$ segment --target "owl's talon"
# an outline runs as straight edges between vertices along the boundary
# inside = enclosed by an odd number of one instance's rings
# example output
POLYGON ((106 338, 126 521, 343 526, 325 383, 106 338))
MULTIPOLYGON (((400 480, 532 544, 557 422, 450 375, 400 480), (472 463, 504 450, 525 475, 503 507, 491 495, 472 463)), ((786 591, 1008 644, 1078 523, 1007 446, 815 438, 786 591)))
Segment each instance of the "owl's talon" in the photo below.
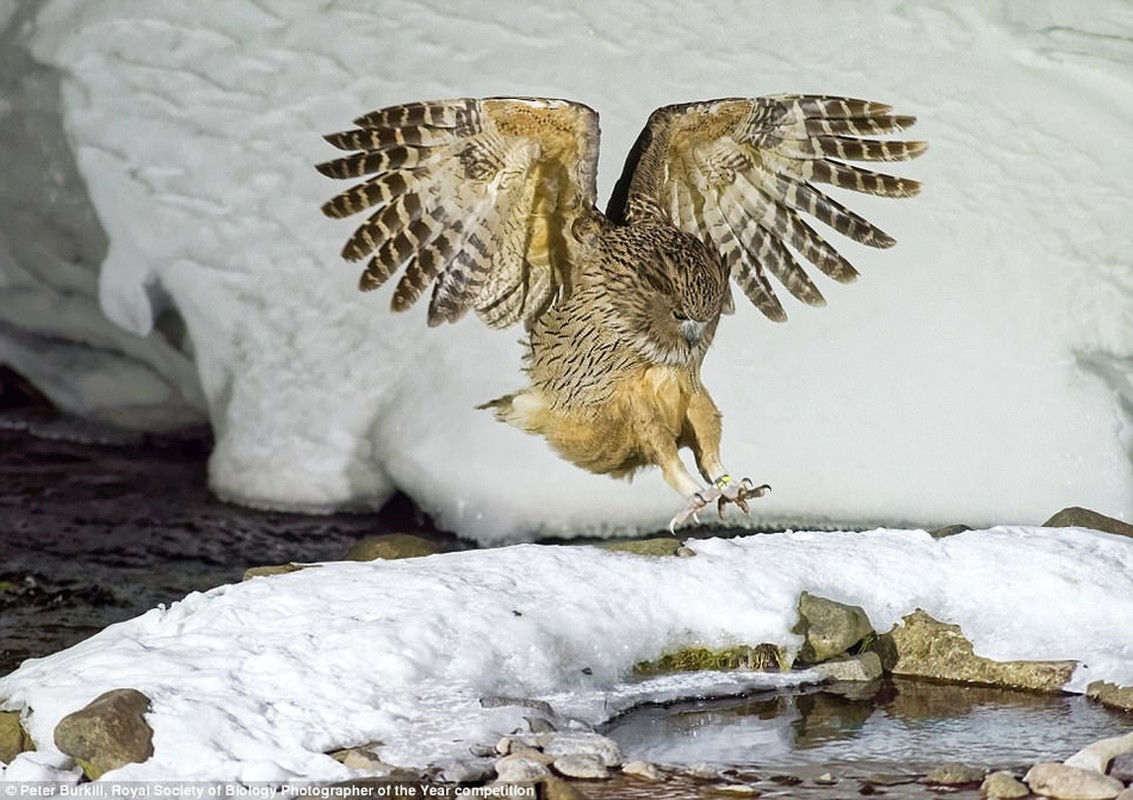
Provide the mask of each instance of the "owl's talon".
POLYGON ((715 482, 719 488, 718 510, 722 518, 724 509, 727 503, 734 502, 745 514, 750 513, 748 499, 756 499, 771 491, 770 484, 763 484, 756 486, 749 478, 744 478, 738 483, 734 482, 727 475, 715 482))
POLYGON ((689 499, 688 505, 670 520, 669 529, 671 534, 675 535, 676 528, 681 526, 691 518, 695 524, 701 524, 697 513, 708 505, 712 500, 720 496, 720 491, 716 486, 695 492, 689 499))

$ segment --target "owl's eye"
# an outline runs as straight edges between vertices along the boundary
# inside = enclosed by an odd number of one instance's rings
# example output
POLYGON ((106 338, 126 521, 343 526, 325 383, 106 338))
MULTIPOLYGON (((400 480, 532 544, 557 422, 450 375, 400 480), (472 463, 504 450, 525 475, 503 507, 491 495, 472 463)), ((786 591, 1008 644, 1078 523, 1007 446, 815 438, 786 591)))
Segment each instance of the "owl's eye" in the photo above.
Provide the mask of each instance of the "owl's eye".
POLYGON ((673 310, 672 315, 675 320, 679 322, 687 321, 690 318, 678 310, 673 310))

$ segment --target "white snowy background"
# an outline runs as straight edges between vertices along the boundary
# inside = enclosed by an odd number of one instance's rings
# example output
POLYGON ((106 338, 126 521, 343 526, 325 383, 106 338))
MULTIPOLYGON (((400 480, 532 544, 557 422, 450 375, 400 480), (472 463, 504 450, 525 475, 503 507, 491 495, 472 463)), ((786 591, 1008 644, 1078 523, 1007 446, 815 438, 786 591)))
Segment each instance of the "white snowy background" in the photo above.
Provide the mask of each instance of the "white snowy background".
POLYGON ((704 376, 725 415, 725 457, 733 471, 774 485, 752 520, 812 524, 1037 522, 1070 503, 1132 519, 1133 230, 1133 7, 1120 0, 1057 2, 764 2, 632 0, 618 3, 219 0, 206 6, 155 0, 8 0, 0 8, 0 355, 71 412, 122 425, 160 429, 210 420, 217 438, 209 479, 220 495, 250 504, 311 509, 377 505, 399 486, 450 529, 488 541, 532 535, 660 528, 679 502, 654 472, 630 485, 584 474, 556 458, 541 441, 499 424, 472 406, 520 386, 518 332, 493 334, 470 319, 451 328, 426 329, 421 309, 393 317, 386 292, 363 296, 337 251, 352 225, 324 219, 317 206, 337 188, 310 166, 334 154, 319 135, 343 128, 361 111, 418 98, 504 94, 563 96, 590 103, 603 117, 600 193, 607 197, 635 135, 653 107, 678 101, 787 91, 841 93, 886 101, 921 118, 913 133, 932 142, 929 154, 902 170, 926 184, 911 202, 842 198, 899 239, 886 253, 838 242, 864 275, 853 287, 821 282, 828 308, 787 307, 792 321, 776 327, 744 304, 723 324, 704 376))

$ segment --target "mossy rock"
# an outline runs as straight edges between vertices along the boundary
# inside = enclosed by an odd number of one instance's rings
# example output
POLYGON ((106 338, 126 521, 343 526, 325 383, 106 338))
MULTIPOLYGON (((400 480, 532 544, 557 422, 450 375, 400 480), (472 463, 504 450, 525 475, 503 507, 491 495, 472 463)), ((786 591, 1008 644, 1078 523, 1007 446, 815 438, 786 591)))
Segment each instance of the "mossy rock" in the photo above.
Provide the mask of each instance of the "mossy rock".
POLYGON ((1043 527, 1059 528, 1070 527, 1077 527, 1086 528, 1133 538, 1133 525, 1089 509, 1074 506, 1062 509, 1044 523, 1043 527))
POLYGON ((780 671, 788 667, 783 649, 773 644, 764 643, 756 646, 741 645, 729 648, 715 649, 700 647, 681 648, 664 654, 656 661, 642 661, 634 665, 633 671, 636 676, 643 677, 680 672, 744 670, 765 671, 780 671))
POLYGON ((305 569, 312 565, 308 565, 293 563, 287 563, 289 564, 261 566, 247 568, 243 574, 242 580, 247 581, 253 578, 287 574, 305 569))
POLYGON ((392 533, 365 537, 354 544, 346 554, 346 559, 356 561, 393 560, 423 557, 449 551, 453 548, 433 539, 406 533, 392 533))
POLYGON ((22 727, 20 711, 2 711, 0 715, 0 763, 10 763, 20 753, 29 751, 34 749, 34 743, 22 727))

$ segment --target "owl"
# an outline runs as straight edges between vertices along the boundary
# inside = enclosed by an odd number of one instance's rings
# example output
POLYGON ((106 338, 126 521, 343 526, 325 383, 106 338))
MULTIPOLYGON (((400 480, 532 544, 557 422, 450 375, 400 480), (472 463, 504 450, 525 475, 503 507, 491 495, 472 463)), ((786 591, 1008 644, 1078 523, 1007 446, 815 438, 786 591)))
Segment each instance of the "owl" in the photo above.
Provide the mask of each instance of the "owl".
POLYGON ((820 184, 886 197, 909 197, 919 192, 919 182, 851 164, 912 159, 927 149, 924 142, 889 139, 916 121, 881 103, 833 96, 778 95, 670 105, 654 111, 634 145, 604 213, 597 208, 598 115, 584 104, 558 99, 508 97, 411 103, 373 111, 355 120, 355 128, 324 137, 349 154, 316 166, 325 176, 358 182, 323 204, 322 211, 335 219, 368 211, 341 251, 347 262, 366 261, 359 288, 373 291, 398 274, 391 309, 403 312, 429 289, 428 325, 456 322, 471 310, 493 329, 524 323, 527 386, 480 406, 523 431, 540 435, 565 459, 591 472, 622 478, 653 465, 684 500, 669 524, 672 531, 714 502, 721 514, 730 502, 743 509, 771 487, 732 477, 721 458, 722 415, 700 379, 701 367, 722 315, 734 312, 733 284, 771 321, 787 319, 774 283, 809 306, 825 302, 802 262, 843 283, 859 274, 804 218, 804 214, 867 246, 889 248, 895 239, 818 188, 820 184), (693 477, 680 456, 688 448, 704 483, 693 477))

